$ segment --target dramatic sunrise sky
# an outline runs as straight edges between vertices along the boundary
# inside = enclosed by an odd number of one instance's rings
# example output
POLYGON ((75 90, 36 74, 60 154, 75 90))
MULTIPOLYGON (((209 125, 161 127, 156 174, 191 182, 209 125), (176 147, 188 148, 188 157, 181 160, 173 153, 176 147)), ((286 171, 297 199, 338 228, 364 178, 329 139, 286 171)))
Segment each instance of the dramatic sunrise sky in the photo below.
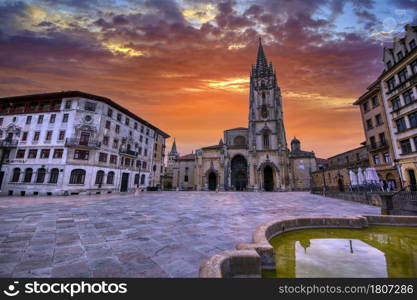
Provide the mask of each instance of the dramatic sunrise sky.
MULTIPOLYGON (((301 139, 304 150, 314 150, 319 157, 327 157, 359 145, 364 138, 358 110, 351 104, 382 71, 381 57, 383 44, 389 45, 394 34, 402 34, 404 23, 417 24, 417 2, 413 0, 379 1, 347 1, 331 0, 297 1, 261 0, 257 1, 125 0, 54 0, 10 1, 0 0, 0 97, 32 93, 72 90, 79 90, 109 97, 136 113, 176 138, 179 151, 184 155, 199 147, 216 144, 222 136, 224 129, 247 125, 248 101, 248 77, 251 66, 255 61, 258 37, 262 37, 267 58, 273 62, 283 96, 285 121, 288 143, 294 135, 301 139)), ((167 150, 172 146, 169 139, 167 150)))

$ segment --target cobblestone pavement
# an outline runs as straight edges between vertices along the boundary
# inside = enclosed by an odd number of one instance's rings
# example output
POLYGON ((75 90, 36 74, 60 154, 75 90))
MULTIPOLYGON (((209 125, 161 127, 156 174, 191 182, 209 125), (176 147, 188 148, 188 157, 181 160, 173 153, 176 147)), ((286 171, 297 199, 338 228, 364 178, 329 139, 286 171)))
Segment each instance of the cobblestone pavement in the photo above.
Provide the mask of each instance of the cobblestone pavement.
POLYGON ((251 242, 251 235, 257 225, 275 219, 293 216, 350 216, 364 214, 379 214, 379 208, 348 201, 333 199, 302 192, 295 193, 183 192, 146 192, 139 196, 127 195, 52 197, 0 197, 0 277, 197 277, 199 265, 208 257, 221 251, 233 249, 236 244, 242 242, 251 242))

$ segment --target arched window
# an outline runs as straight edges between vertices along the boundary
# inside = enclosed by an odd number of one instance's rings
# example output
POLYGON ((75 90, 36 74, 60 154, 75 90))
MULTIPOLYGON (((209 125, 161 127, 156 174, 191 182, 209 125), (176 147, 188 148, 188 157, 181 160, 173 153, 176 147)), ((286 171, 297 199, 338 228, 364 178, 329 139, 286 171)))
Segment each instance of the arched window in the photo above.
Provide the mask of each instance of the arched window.
POLYGON ((261 109, 261 114, 262 118, 268 118, 268 109, 266 105, 263 105, 261 109))
POLYGON ((104 171, 100 170, 98 171, 97 172, 96 177, 95 184, 101 184, 103 183, 104 175, 104 171))
POLYGON ((27 168, 25 171, 24 178, 23 182, 28 183, 30 183, 32 179, 33 171, 33 169, 31 168, 27 168))
POLYGON ((70 184, 84 184, 85 179, 86 171, 82 169, 73 169, 70 176, 70 184))
POLYGON ((143 173, 141 176, 141 183, 142 185, 145 184, 145 176, 143 173))
POLYGON ((40 168, 39 170, 38 168, 37 174, 36 183, 43 183, 45 179, 46 172, 45 168, 40 168))
POLYGON ((114 174, 116 174, 112 171, 108 173, 107 178, 107 182, 105 183, 110 184, 114 184, 114 174))
POLYGON ((265 133, 263 135, 263 143, 264 149, 269 149, 269 134, 265 133))
POLYGON ((243 136, 236 136, 233 141, 234 141, 234 145, 245 145, 246 143, 246 138, 243 136))
POLYGON ((19 182, 20 176, 21 171, 20 168, 14 168, 12 177, 11 182, 19 182))
POLYGON ((135 174, 134 180, 134 184, 137 185, 139 184, 139 177, 140 175, 139 174, 135 174))
POLYGON ((49 183, 57 183, 58 181, 59 174, 59 170, 57 168, 53 168, 50 173, 49 183))

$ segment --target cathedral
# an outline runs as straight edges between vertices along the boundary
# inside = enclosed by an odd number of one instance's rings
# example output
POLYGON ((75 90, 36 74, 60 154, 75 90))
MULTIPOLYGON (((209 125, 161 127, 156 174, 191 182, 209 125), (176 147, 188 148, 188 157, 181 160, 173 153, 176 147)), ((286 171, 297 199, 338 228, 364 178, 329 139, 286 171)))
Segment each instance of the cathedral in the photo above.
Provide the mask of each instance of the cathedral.
POLYGON ((224 135, 218 144, 197 149, 194 153, 182 156, 178 153, 175 139, 168 157, 168 163, 166 173, 166 184, 177 190, 211 190, 252 191, 277 191, 308 190, 311 184, 310 173, 318 169, 314 152, 303 151, 299 140, 294 137, 288 150, 283 117, 283 110, 281 92, 276 79, 276 73, 271 62, 267 59, 260 39, 257 56, 256 64, 252 66, 250 74, 249 109, 248 126, 224 130, 224 135))

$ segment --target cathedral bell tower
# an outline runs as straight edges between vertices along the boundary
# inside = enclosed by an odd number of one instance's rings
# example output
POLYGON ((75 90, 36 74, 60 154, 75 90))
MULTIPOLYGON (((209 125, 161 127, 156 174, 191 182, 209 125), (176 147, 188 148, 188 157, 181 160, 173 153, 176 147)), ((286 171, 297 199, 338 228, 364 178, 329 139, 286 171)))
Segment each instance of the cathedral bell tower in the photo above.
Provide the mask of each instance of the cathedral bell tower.
POLYGON ((256 64, 252 66, 250 77, 250 91, 249 124, 249 151, 253 152, 274 150, 277 151, 285 151, 287 147, 285 132, 283 121, 281 94, 276 78, 276 74, 270 61, 268 64, 260 38, 256 64))

